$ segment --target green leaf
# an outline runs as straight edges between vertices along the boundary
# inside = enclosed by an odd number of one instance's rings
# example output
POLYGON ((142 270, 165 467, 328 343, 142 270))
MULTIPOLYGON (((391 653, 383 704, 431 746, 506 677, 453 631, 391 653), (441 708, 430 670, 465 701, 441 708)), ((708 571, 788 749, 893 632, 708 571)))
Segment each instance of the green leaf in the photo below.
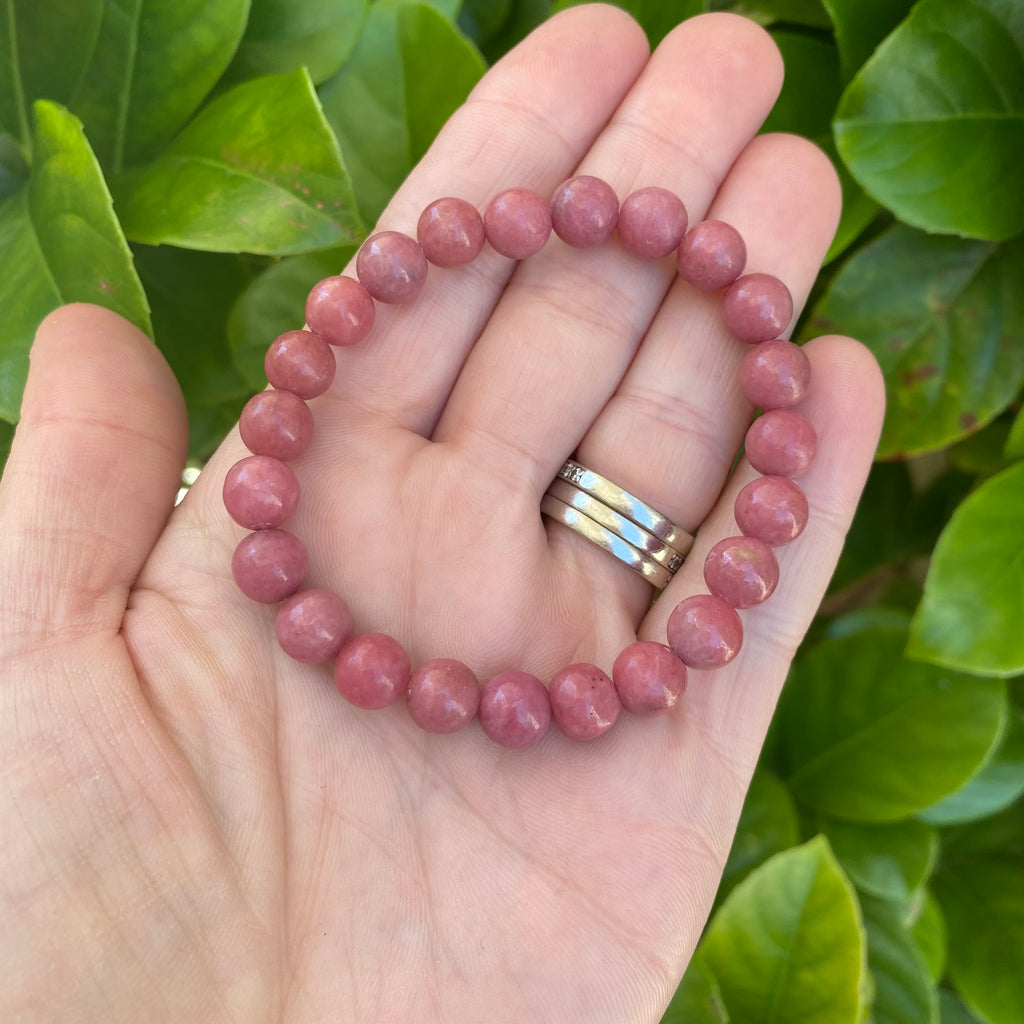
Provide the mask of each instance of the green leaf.
POLYGON ((1008 727, 998 749, 979 774, 943 800, 918 814, 920 820, 936 825, 947 825, 968 822, 998 813, 1016 801, 1024 792, 1024 712, 1011 708, 1008 727))
POLYGON ((1007 459, 1019 459, 1024 458, 1024 407, 1017 414, 1005 444, 1004 453, 1007 459))
POLYGON ((341 71, 321 87, 320 94, 328 120, 338 136, 359 202, 359 208, 367 224, 375 223, 387 202, 431 143, 438 130, 463 101, 484 70, 483 60, 469 41, 430 5, 404 0, 380 0, 372 6, 355 51, 341 71))
POLYGON ((232 83, 269 74, 290 72, 305 66, 314 84, 319 84, 335 73, 349 57, 358 39, 367 11, 367 0, 252 0, 250 14, 242 41, 222 81, 232 83))
POLYGON ((941 867, 944 871, 959 871, 962 865, 969 864, 975 860, 993 857, 1011 857, 1024 858, 1024 802, 1018 801, 996 815, 970 823, 942 829, 942 844, 941 867))
POLYGON ((872 1024, 938 1024, 937 994, 924 957, 903 919, 901 904, 863 895, 860 902, 868 940, 868 966, 874 981, 875 993, 871 1011, 872 1024))
POLYGON ((815 810, 843 820, 880 823, 897 820, 933 804, 977 772, 999 740, 1007 715, 1004 683, 978 679, 907 659, 902 655, 907 633, 898 629, 874 629, 822 643, 808 651, 793 668, 778 709, 781 754, 785 765, 784 779, 798 801, 815 810))
POLYGON ((924 884, 934 865, 938 847, 936 831, 924 823, 910 819, 884 824, 849 823, 820 814, 810 818, 811 828, 825 835, 839 864, 859 892, 892 901, 908 901, 915 890, 924 884))
POLYGON ((10 135, 0 133, 0 201, 14 194, 22 188, 29 178, 30 171, 20 147, 10 135))
POLYGON ((103 177, 78 121, 62 107, 38 100, 34 106, 35 161, 27 188, 0 205, 0 305, 6 313, 0 323, 0 418, 16 421, 28 366, 28 353, 36 328, 46 314, 64 303, 77 301, 92 302, 112 309, 152 335, 147 302, 111 204, 103 177))
POLYGON ((959 861, 949 869, 938 872, 934 879, 934 888, 948 923, 948 973, 967 1004, 978 1016, 997 1024, 1022 1024, 1024 1018, 1024 930, 1024 877, 1019 856, 988 856, 959 861))
POLYGON ((44 98, 65 105, 73 95, 89 63, 98 36, 105 0, 0 0, 0 129, 19 139, 26 149, 30 147, 30 113, 34 100, 44 98))
MULTIPOLYGON (((479 47, 483 47, 489 40, 496 36, 509 19, 513 9, 513 0, 463 0, 457 21, 460 30, 479 47)), ((547 0, 548 8, 551 4, 551 0, 547 0)))
POLYGON ((261 389, 266 386, 264 358, 267 347, 274 338, 285 332, 303 327, 306 296, 317 281, 340 272, 355 253, 355 248, 344 248, 303 255, 282 260, 254 279, 238 297, 232 308, 227 329, 232 358, 241 376, 252 389, 261 389))
POLYGON ((803 337, 838 329, 861 338, 879 360, 886 382, 888 409, 879 449, 882 458, 942 448, 993 419, 1013 400, 1024 381, 1024 291, 1018 285, 1024 273, 1024 243, 1019 241, 1005 246, 925 235, 898 224, 856 252, 842 267, 814 309, 803 337))
POLYGON ((1024 463, 1017 463, 983 483, 959 508, 938 541, 925 584, 924 598, 912 624, 908 653, 911 657, 984 675, 1007 676, 1024 672, 1024 632, 1021 628, 1021 612, 1024 602, 1024 463))
POLYGON ((1011 425, 1010 417, 1004 414, 984 427, 949 448, 946 454, 950 466, 964 473, 985 477, 991 476, 1007 467, 1008 461, 1004 455, 1004 449, 1009 436, 1011 425))
POLYGON ((821 0, 747 0, 745 6, 765 14, 775 21, 792 23, 817 28, 830 28, 830 22, 821 0))
POLYGON ((774 856, 740 883, 713 917, 699 951, 720 987, 722 999, 732 1020, 746 1024, 856 1024, 861 1018, 861 989, 865 950, 857 902, 852 888, 822 838, 774 856))
POLYGON ((940 906, 931 891, 925 889, 915 919, 911 927, 911 932, 925 960, 932 981, 937 983, 942 977, 945 971, 947 940, 945 920, 940 906))
POLYGON ((14 434, 14 425, 0 419, 0 474, 5 465, 9 455, 10 449, 14 434))
POLYGON ((730 1017, 724 1004, 718 984, 699 953, 692 958, 660 1024, 730 1024, 730 1017))
POLYGON ((914 0, 822 0, 833 24, 835 37, 840 52, 843 76, 846 81, 871 55, 879 44, 902 20, 909 12, 914 0))
POLYGON ((363 232, 348 178, 335 141, 304 69, 285 75, 260 78, 239 85, 209 104, 152 165, 118 184, 118 203, 127 236, 135 241, 212 251, 284 255, 353 243, 363 232))
MULTIPOLYGON (((652 49, 660 42, 666 34, 683 21, 707 10, 707 0, 614 0, 615 5, 629 12, 646 31, 652 49)), ((552 12, 560 11, 590 0, 556 0, 552 12)))
POLYGON ((993 240, 1010 239, 1024 230, 1024 192, 1017 179, 1024 154, 1024 9, 1016 0, 921 0, 902 24, 889 36, 849 85, 835 117, 835 138, 842 158, 866 191, 908 224, 927 230, 993 240))
POLYGON ((975 1016, 968 1011, 959 998, 952 992, 946 989, 940 989, 939 994, 940 1020, 941 1024, 983 1024, 975 1016))

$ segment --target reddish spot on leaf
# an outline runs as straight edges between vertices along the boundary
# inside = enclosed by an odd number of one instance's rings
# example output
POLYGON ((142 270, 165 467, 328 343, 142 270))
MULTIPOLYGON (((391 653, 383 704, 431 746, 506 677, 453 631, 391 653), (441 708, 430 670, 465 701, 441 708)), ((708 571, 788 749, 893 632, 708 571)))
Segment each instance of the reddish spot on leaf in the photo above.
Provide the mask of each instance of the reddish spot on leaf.
POLYGON ((108 295, 114 291, 114 287, 112 283, 106 280, 100 280, 98 284, 99 289, 108 295))
POLYGON ((919 366, 905 370, 902 375, 902 381, 905 387, 909 387, 915 384, 935 377, 938 373, 938 367, 933 364, 924 364, 919 366))
POLYGON ((960 427, 965 430, 972 430, 976 428, 978 424, 978 417, 972 413, 968 412, 960 415, 958 422, 960 427))

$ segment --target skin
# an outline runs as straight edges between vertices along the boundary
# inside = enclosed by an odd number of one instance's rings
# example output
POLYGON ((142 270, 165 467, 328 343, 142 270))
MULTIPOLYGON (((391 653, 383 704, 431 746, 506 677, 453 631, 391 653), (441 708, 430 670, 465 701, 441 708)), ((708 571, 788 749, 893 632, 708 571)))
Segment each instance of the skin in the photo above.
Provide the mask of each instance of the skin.
MULTIPOLYGON (((65 306, 46 319, 36 340, 22 417, 0 494, 0 919, 18 925, 0 931, 0 1020, 98 1021, 607 1022, 656 1022, 680 977, 708 913, 739 812, 788 664, 822 597, 870 464, 882 415, 882 383, 872 357, 854 341, 834 336, 810 343, 814 391, 802 409, 818 430, 821 455, 801 480, 812 510, 805 535, 778 552, 783 581, 768 603, 743 613, 746 642, 737 660, 717 673, 692 673, 683 706, 667 717, 624 719, 591 746, 551 733, 531 752, 502 751, 475 726, 445 738, 418 732, 401 705, 373 713, 351 709, 332 688, 329 669, 293 664, 273 642, 273 610, 242 598, 229 576, 230 555, 241 534, 219 502, 224 472, 246 452, 233 432, 180 507, 171 509, 185 450, 186 419, 179 390, 161 356, 133 327, 97 307, 65 306)), ((416 663, 436 655, 463 658, 482 678, 514 666, 548 679, 561 665, 590 660, 605 668, 634 637, 663 640, 668 613, 683 596, 700 591, 704 552, 733 532, 732 498, 754 474, 744 462, 726 479, 749 415, 735 380, 745 346, 723 333, 716 296, 697 295, 675 279, 671 262, 641 263, 611 244, 580 252, 555 242, 519 268, 488 249, 470 268, 432 272, 423 296, 410 307, 381 309, 371 338, 339 354, 338 381, 316 405, 315 447, 294 464, 305 493, 291 527, 311 552, 311 582, 344 593, 360 631, 383 630, 402 638, 416 663), (644 581, 536 511, 547 484, 570 452, 701 535, 690 559, 655 606, 644 581)), ((555 17, 488 73, 393 200, 379 227, 409 230, 432 198, 457 194, 479 205, 510 184, 548 193, 575 170, 605 177, 621 196, 650 183, 676 190, 694 222, 710 214, 735 224, 748 242, 750 268, 780 275, 802 306, 839 216, 839 189, 827 159, 802 139, 754 135, 780 88, 782 65, 766 33, 733 15, 705 15, 675 30, 650 59, 642 31, 617 9, 583 6, 555 17)))

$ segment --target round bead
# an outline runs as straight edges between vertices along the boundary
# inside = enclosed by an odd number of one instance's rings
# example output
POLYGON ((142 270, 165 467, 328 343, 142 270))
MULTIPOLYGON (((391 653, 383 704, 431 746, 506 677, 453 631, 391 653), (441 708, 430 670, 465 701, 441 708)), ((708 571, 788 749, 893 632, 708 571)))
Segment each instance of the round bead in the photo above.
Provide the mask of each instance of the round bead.
POLYGON ((487 241, 499 254, 518 260, 525 259, 542 249, 551 234, 551 214, 549 205, 541 196, 529 189, 513 188, 500 193, 491 200, 486 209, 483 217, 487 241))
POLYGON ((816 453, 817 439, 815 430, 805 417, 788 409, 766 411, 753 422, 747 432, 745 440, 745 453, 752 466, 762 474, 796 477, 802 474, 810 465, 816 453))
POLYGON ((674 707, 686 687, 686 668, 668 646, 650 641, 637 641, 622 650, 613 664, 612 677, 623 706, 632 714, 649 715, 662 713, 674 707))
POLYGON ((358 252, 356 266, 359 280, 373 298, 381 302, 392 304, 409 302, 417 296, 425 281, 427 272, 427 261, 422 249, 416 240, 400 232, 386 231, 375 234, 366 240, 358 252))
POLYGON ((320 336, 310 331, 297 330, 284 333, 272 342, 266 354, 264 364, 268 380, 275 388, 292 392, 304 399, 312 399, 326 392, 333 381, 336 370, 336 361, 332 349, 320 336))
POLYGON ((572 664, 558 672, 551 681, 549 690, 552 718, 561 731, 569 738, 582 741, 594 739, 608 731, 616 722, 623 707, 611 678, 594 664, 572 664))
POLYGON ((727 664, 736 656, 742 644, 742 625, 736 610, 719 598, 709 595, 695 595, 680 602, 670 615, 667 626, 668 643, 675 654, 685 665, 697 669, 712 669, 727 664))
POLYGON ((739 379, 744 396, 755 406, 765 410, 790 407, 801 401, 806 394, 810 383, 811 369, 810 362, 804 350, 790 341, 775 339, 758 344, 747 353, 740 366, 739 379))
POLYGON ((448 268, 467 264, 476 258, 482 250, 485 238, 483 220, 475 207, 464 199, 448 197, 437 200, 426 207, 419 219, 417 229, 417 239, 428 261, 438 266, 448 268))
POLYGON ((307 554, 301 542, 293 536, 280 530, 272 529, 249 534, 237 545, 232 560, 232 573, 240 590, 254 601, 271 604, 282 601, 296 592, 302 584, 307 568, 307 554))
POLYGON ((409 683, 411 670, 410 660, 403 647, 391 637, 381 633, 371 633, 352 638, 341 648, 334 665, 335 685, 343 697, 351 703, 366 710, 375 710, 389 706, 405 693, 409 683))
POLYGON ((551 721, 551 708, 548 692, 537 677, 521 671, 507 671, 494 676, 485 686, 481 694, 479 710, 480 723, 486 735, 499 745, 512 748, 525 748, 536 744, 548 729, 551 721))
POLYGON ((633 191, 623 202, 618 215, 617 227, 619 238, 624 248, 631 253, 642 258, 654 259, 663 257, 677 249, 686 230, 688 217, 684 204, 676 195, 667 189, 654 186, 633 191))
POLYGON ((412 674, 409 684, 407 698, 410 715, 421 728, 430 733, 452 733, 462 728, 476 716, 480 699, 479 682, 470 668, 455 659, 436 659, 423 664, 412 674))
POLYGON ((747 256, 745 243, 737 230, 723 221, 708 220, 696 224, 683 238, 677 254, 677 267, 679 275, 694 287, 702 291, 713 291, 729 286, 743 273, 747 256))
POLYGON ((586 174, 566 180, 556 189, 551 202, 552 228, 559 237, 569 245, 582 248, 595 246, 607 240, 615 230, 619 208, 618 198, 609 184, 601 179, 586 174))
POLYGON ((307 450, 312 441, 314 432, 314 422, 312 414, 305 402, 291 391, 267 390, 256 395, 247 402, 240 416, 239 428, 242 441, 251 452, 287 461, 296 457, 307 450))
POLYGON ((769 545, 778 546, 791 541, 802 532, 806 524, 809 512, 807 499, 800 487, 792 481, 783 476, 763 476, 747 484, 737 496, 734 508, 734 516, 742 532, 748 536, 755 537, 769 545))
POLYGON ((278 642, 282 649, 295 660, 305 663, 320 664, 335 658, 348 638, 352 627, 352 616, 346 603, 341 597, 327 590, 311 589, 296 593, 283 603, 276 616, 275 629, 278 642))
POLYGON ((771 275, 755 273, 740 278, 730 285, 723 298, 722 313, 727 327, 734 336, 744 341, 756 343, 776 338, 787 328, 793 315, 793 302, 791 294, 785 284, 771 275))
POLYGON ((298 505, 300 493, 299 482, 291 468, 276 458, 260 455, 255 455, 239 460, 226 474, 223 486, 223 501, 230 516, 240 525, 250 530, 260 530, 279 527, 293 514, 298 505))
POLYGON ((375 317, 375 307, 372 297, 364 286, 350 276, 337 275, 325 279, 316 284, 310 292, 306 301, 305 314, 307 325, 330 345, 339 347, 354 344, 366 337, 373 325, 375 317))
POLYGON ((711 593, 725 601, 734 608, 748 608, 765 601, 773 592, 779 581, 779 566, 769 546, 762 541, 749 536, 727 538, 717 543, 708 554, 704 566, 704 577, 711 593))

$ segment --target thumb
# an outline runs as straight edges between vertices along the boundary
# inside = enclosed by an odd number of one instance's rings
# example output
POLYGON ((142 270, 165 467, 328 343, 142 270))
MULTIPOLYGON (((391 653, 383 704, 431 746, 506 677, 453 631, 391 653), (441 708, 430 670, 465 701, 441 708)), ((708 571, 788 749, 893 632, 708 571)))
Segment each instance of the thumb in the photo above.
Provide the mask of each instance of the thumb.
POLYGON ((34 342, 21 416, 0 489, 0 628, 9 634, 8 649, 29 649, 54 638, 69 638, 120 627, 129 589, 162 530, 171 510, 187 448, 187 423, 181 391, 163 356, 141 331, 111 311, 84 303, 61 307, 44 319, 34 342))

